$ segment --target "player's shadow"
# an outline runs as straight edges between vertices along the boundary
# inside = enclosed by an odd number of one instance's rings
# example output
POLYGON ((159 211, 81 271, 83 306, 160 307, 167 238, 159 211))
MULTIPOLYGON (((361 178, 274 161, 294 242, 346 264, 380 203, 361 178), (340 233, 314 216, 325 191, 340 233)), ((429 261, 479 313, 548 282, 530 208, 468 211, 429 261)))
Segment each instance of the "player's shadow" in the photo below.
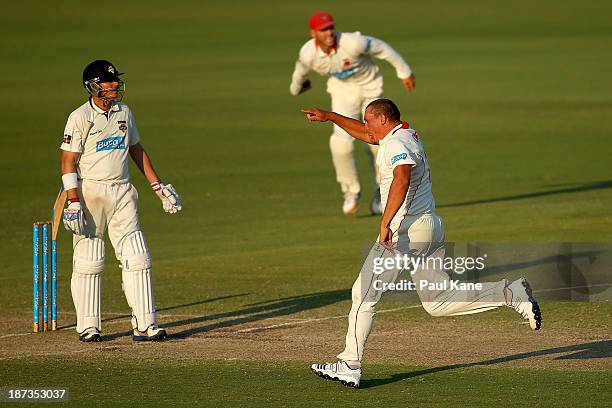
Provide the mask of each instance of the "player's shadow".
MULTIPOLYGON (((173 310, 193 306, 205 304, 237 297, 245 296, 250 293, 240 293, 242 294, 229 295, 206 299, 190 303, 170 306, 156 309, 157 313, 158 312, 173 310)), ((100 321, 107 322, 131 318, 131 314, 124 314, 122 315, 118 315, 111 317, 105 318, 100 321)), ((76 327, 76 323, 58 327, 59 330, 74 328, 76 327)), ((105 336, 105 338, 109 338, 111 336, 105 336)))
POLYGON ((546 185, 543 187, 557 187, 551 190, 542 191, 508 196, 459 202, 447 204, 437 205, 436 208, 447 208, 469 206, 471 205, 491 203, 533 198, 559 194, 589 191, 612 188, 612 180, 604 180, 606 181, 601 181, 578 184, 560 184, 546 185))
POLYGON ((595 342, 552 348, 530 352, 521 353, 477 362, 442 366, 396 374, 392 374, 390 377, 377 379, 365 379, 361 381, 360 388, 369 388, 376 387, 409 379, 429 374, 466 368, 477 366, 487 366, 506 362, 547 355, 563 353, 570 353, 556 357, 555 360, 563 360, 607 358, 612 358, 612 340, 604 340, 595 342))
MULTIPOLYGON (((167 329, 179 329, 179 331, 169 330, 169 339, 183 339, 195 335, 208 332, 217 329, 221 329, 278 317, 286 316, 313 309, 319 308, 350 299, 350 289, 321 292, 283 298, 246 305, 246 307, 233 311, 193 317, 164 323, 163 327, 167 329)), ((122 337, 131 336, 131 331, 115 333, 104 336, 104 340, 112 340, 122 337)))

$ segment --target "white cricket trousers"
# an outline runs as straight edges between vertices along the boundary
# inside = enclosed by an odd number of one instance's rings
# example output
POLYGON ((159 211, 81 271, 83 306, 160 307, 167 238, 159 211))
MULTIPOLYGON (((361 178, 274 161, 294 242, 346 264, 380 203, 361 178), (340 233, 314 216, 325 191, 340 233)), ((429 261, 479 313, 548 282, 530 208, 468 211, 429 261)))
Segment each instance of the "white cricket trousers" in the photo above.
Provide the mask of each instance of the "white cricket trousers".
MULTIPOLYGON (((329 144, 337 180, 345 197, 359 194, 361 190, 356 164, 354 146, 355 139, 337 125, 333 125, 333 132, 330 137, 329 144)), ((328 85, 328 92, 331 96, 332 104, 332 111, 351 118, 362 120, 365 109, 370 102, 382 97, 382 89, 374 94, 365 92, 360 87, 334 83, 333 85, 328 85)), ((376 164, 376 157, 379 146, 358 142, 364 145, 369 161, 372 183, 377 189, 380 183, 380 177, 376 164)))
MULTIPOLYGON (((381 288, 381 282, 396 282, 401 270, 395 269, 386 270, 381 274, 374 273, 375 258, 393 258, 398 254, 408 254, 409 257, 444 258, 444 231, 442 220, 436 214, 426 214, 418 216, 406 216, 399 225, 391 225, 392 232, 398 229, 393 238, 398 248, 393 253, 377 242, 372 247, 352 288, 352 305, 348 318, 348 326, 345 349, 337 357, 344 361, 362 361, 364 348, 371 329, 375 313, 375 307, 384 292, 381 288)), ((507 284, 506 280, 482 283, 482 290, 454 290, 449 286, 450 275, 442 269, 432 268, 415 268, 412 279, 416 286, 416 290, 425 310, 432 316, 451 316, 483 312, 502 306, 505 302, 503 290, 507 284), (439 290, 419 289, 422 280, 440 285, 446 284, 449 289, 439 290)))
MULTIPOLYGON (((79 194, 85 211, 87 226, 86 231, 88 236, 95 236, 102 239, 107 228, 109 237, 112 245, 116 251, 120 246, 122 239, 131 233, 140 230, 137 205, 138 197, 137 189, 130 183, 104 183, 95 181, 84 180, 80 182, 79 194)), ((75 245, 80 237, 75 235, 73 240, 75 245)))
POLYGON ((88 328, 95 328, 101 331, 101 290, 105 256, 104 234, 107 227, 110 240, 115 251, 116 258, 121 262, 123 288, 129 305, 133 311, 133 327, 142 330, 155 323, 155 312, 151 276, 151 262, 150 255, 139 224, 137 205, 138 193, 131 183, 107 183, 84 180, 79 183, 79 193, 86 217, 86 234, 81 236, 73 235, 73 270, 71 284, 71 289, 77 315, 77 331, 81 333, 88 328))

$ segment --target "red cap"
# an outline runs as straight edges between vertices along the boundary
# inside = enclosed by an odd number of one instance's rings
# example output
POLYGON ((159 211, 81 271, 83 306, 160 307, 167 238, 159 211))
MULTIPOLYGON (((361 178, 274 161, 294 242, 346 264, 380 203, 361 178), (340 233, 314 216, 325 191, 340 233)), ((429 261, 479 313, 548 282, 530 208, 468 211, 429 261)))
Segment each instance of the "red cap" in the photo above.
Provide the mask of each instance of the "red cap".
POLYGON ((309 24, 310 29, 319 30, 323 30, 335 24, 334 20, 331 14, 323 11, 320 11, 315 13, 310 17, 309 24))

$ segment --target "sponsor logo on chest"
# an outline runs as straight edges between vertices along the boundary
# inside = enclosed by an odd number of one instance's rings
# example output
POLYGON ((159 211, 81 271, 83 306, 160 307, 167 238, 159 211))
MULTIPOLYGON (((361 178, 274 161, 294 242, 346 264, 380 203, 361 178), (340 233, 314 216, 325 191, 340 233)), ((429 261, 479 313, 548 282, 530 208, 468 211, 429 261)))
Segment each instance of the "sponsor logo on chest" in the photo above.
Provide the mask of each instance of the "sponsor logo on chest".
POLYGON ((101 140, 96 143, 96 152, 112 150, 126 150, 125 136, 121 137, 112 137, 101 140))

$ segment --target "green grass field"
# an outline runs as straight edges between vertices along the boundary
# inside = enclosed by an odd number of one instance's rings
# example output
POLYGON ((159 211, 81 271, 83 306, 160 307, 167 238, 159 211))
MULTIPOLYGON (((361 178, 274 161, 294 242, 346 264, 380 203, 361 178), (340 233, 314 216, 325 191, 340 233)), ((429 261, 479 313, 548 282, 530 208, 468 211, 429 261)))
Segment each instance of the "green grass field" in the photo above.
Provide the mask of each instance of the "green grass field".
POLYGON ((610 303, 543 303, 544 329, 534 334, 509 310, 461 318, 431 319, 422 309, 394 302, 383 303, 382 309, 406 308, 379 315, 368 347, 361 390, 349 390, 311 375, 309 363, 333 359, 342 348, 352 283, 360 267, 362 248, 376 237, 379 222, 366 211, 371 192, 364 151, 357 149, 365 197, 358 217, 344 218, 328 149, 329 125, 308 124, 299 111, 299 107, 329 107, 324 79, 312 76, 314 90, 296 98, 289 95, 290 76, 299 47, 308 39, 307 16, 320 7, 334 13, 340 31, 360 31, 386 40, 408 60, 418 78, 415 93, 406 93, 389 65, 382 63, 386 96, 397 102, 403 114, 424 140, 430 160, 438 213, 444 218, 447 241, 520 242, 612 242, 612 169, 609 158, 612 150, 608 120, 612 115, 611 5, 597 1, 569 2, 547 1, 511 2, 466 1, 312 2, 126 2, 95 9, 81 2, 9 4, 0 16, 0 94, 4 103, 0 132, 1 168, 4 179, 0 209, 6 220, 0 230, 0 386, 68 386, 73 405, 140 406, 184 405, 221 406, 321 406, 333 404, 404 406, 605 406, 611 403, 612 336, 610 303), (71 327, 75 319, 70 293, 71 241, 67 231, 60 232, 60 325, 66 329, 45 336, 31 334, 31 222, 47 218, 60 183, 59 148, 67 115, 86 99, 80 80, 83 67, 97 57, 112 60, 126 75, 126 101, 135 113, 142 140, 163 179, 177 187, 185 206, 178 216, 167 216, 142 176, 132 167, 132 180, 139 190, 141 222, 154 259, 154 278, 160 319, 173 336, 162 345, 133 345, 129 336, 129 311, 121 290, 120 273, 108 244, 102 308, 105 341, 97 345, 82 345, 71 327))

